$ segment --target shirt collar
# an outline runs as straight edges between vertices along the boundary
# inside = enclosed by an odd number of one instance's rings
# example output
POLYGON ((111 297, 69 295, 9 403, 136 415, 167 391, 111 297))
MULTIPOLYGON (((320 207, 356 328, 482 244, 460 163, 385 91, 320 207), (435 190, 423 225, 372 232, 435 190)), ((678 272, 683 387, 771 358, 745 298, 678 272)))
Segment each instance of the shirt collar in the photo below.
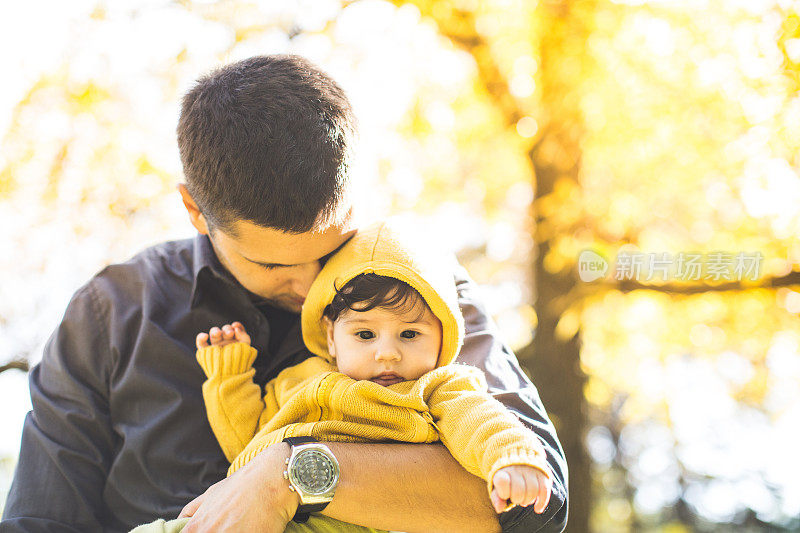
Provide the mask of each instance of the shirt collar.
POLYGON ((193 281, 191 303, 192 308, 196 307, 200 302, 205 284, 215 279, 224 281, 239 287, 241 286, 235 279, 219 261, 216 255, 208 235, 199 234, 194 238, 193 249, 193 281))

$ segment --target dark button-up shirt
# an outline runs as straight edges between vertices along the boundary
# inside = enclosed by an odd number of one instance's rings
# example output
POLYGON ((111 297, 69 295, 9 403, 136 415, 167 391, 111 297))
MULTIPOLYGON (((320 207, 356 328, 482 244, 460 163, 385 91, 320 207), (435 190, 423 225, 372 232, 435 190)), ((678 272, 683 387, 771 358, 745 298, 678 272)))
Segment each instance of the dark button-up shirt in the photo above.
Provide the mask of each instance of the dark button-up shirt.
MULTIPOLYGON (((281 321, 283 341, 275 343, 270 321, 257 309, 260 304, 219 264, 207 236, 165 243, 149 248, 125 263, 107 267, 75 293, 60 324, 45 346, 41 362, 30 371, 30 390, 33 408, 25 420, 18 465, 0 524, 1 532, 122 532, 160 517, 174 518, 186 504, 224 477, 229 466, 207 421, 201 387, 206 377, 195 359, 195 336, 200 332, 236 320, 244 324, 257 351, 255 380, 262 386, 282 370, 310 356, 302 342, 297 318, 281 321)), ((555 479, 550 505, 544 514, 537 515, 529 508, 516 508, 500 516, 504 531, 561 531, 566 519, 566 464, 553 427, 534 389, 476 298, 474 285, 463 272, 455 277, 466 324, 466 342, 458 359, 484 369, 491 392, 542 438, 555 479)))

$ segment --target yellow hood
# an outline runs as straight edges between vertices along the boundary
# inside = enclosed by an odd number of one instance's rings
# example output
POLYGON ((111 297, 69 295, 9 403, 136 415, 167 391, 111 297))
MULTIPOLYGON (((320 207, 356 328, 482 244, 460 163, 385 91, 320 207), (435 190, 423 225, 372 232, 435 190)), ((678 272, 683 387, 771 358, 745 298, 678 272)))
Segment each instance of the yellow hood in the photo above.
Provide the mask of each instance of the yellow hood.
POLYGON ((331 303, 336 293, 334 287, 341 287, 361 273, 373 273, 404 281, 420 293, 436 317, 441 321, 443 332, 442 345, 437 366, 449 364, 457 355, 463 342, 464 332, 463 318, 459 308, 451 263, 440 254, 426 252, 416 239, 401 232, 385 221, 363 228, 333 256, 327 262, 310 288, 303 307, 301 316, 303 340, 311 352, 333 362, 328 350, 323 317, 324 308, 331 303))

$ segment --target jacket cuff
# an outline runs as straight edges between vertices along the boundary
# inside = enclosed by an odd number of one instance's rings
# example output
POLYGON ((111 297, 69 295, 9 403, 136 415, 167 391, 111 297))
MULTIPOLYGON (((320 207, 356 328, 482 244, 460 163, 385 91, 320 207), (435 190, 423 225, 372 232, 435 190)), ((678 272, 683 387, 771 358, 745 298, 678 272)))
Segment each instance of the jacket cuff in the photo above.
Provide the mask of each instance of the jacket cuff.
POLYGON ((221 376, 241 374, 245 372, 251 368, 255 360, 257 354, 257 350, 248 344, 237 342, 221 346, 211 346, 197 350, 196 357, 198 362, 208 377, 215 376, 221 376))

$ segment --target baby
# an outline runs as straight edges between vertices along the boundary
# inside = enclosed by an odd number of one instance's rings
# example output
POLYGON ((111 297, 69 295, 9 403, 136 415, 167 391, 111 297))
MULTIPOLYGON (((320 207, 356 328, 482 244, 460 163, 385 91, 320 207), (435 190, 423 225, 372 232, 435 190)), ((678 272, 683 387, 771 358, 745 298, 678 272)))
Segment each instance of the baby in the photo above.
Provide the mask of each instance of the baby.
MULTIPOLYGON (((363 274, 341 289, 348 307, 330 306, 326 314, 328 349, 341 373, 355 380, 366 380, 386 387, 403 382, 413 382, 435 369, 442 340, 442 325, 416 291, 402 282, 387 277, 363 274)), ((524 464, 507 466, 497 469, 493 476, 490 496, 493 506, 498 513, 507 508, 509 503, 525 506, 538 502, 534 510, 541 513, 547 505, 552 482, 542 462, 537 461, 537 466, 524 464)), ((213 346, 221 347, 234 342, 249 344, 251 340, 240 322, 213 328, 209 332, 197 335, 197 348, 204 349, 213 346)), ((477 407, 482 402, 476 402, 476 415, 489 418, 487 412, 477 407)), ((501 405, 491 405, 491 408, 506 409, 501 405)))
POLYGON ((256 351, 250 344, 250 337, 239 321, 197 335, 197 358, 208 378, 202 387, 210 425, 230 462, 229 476, 267 447, 288 437, 309 436, 319 441, 371 442, 390 441, 425 443, 441 441, 466 470, 486 480, 492 505, 498 513, 514 505, 534 505, 534 511, 541 514, 549 501, 552 482, 543 447, 537 436, 488 394, 483 373, 476 368, 453 362, 463 342, 464 328, 452 274, 438 255, 420 252, 417 244, 383 223, 362 230, 329 259, 308 292, 301 316, 304 343, 315 356, 285 370, 265 386, 264 395, 253 380, 256 351))

